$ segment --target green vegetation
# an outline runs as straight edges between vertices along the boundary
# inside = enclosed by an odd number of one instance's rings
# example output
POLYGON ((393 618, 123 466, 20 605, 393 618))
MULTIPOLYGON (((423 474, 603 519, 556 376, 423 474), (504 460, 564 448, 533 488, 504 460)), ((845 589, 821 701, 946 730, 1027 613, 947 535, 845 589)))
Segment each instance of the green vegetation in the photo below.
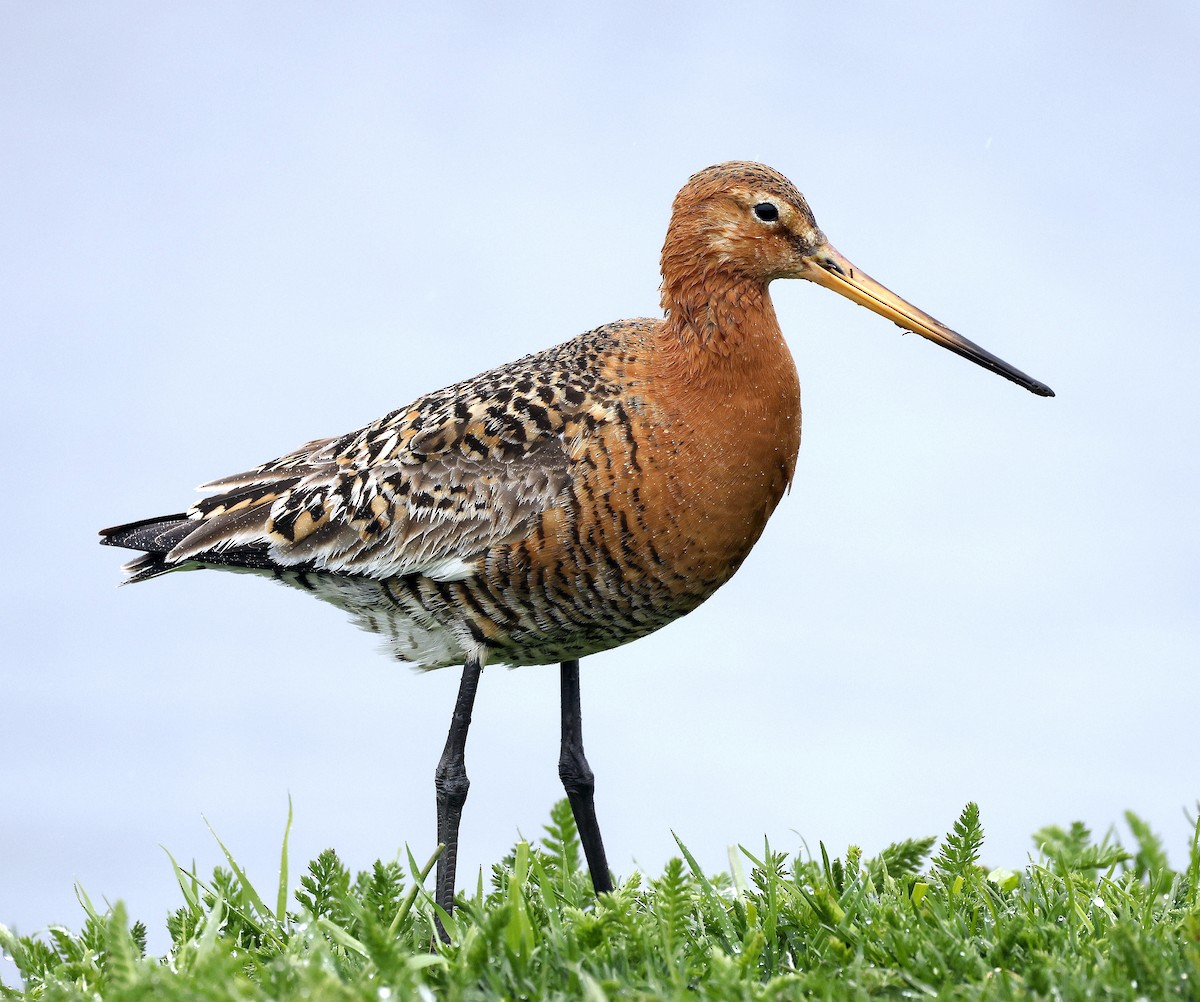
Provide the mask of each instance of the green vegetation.
POLYGON ((362 999, 806 999, 1200 999, 1200 820, 1183 872, 1172 871, 1159 839, 1135 815, 1126 815, 1138 848, 1128 852, 1109 835, 1097 842, 1082 824, 1036 832, 1043 856, 1020 873, 978 866, 984 836, 977 807, 970 803, 926 867, 934 839, 903 840, 868 860, 852 845, 843 857, 801 861, 772 851, 730 851, 730 874, 703 874, 684 845, 655 880, 635 874, 599 901, 592 896, 566 801, 556 805, 539 847, 522 842, 445 919, 452 943, 435 941, 433 903, 422 884, 434 862, 389 861, 352 877, 331 849, 309 864, 289 910, 285 834, 281 880, 272 906, 258 894, 232 856, 207 880, 177 867, 184 904, 167 920, 173 944, 166 959, 144 956, 145 926, 129 921, 121 904, 101 914, 81 892, 87 919, 80 934, 52 926, 46 938, 19 937, 0 925, 0 946, 15 959, 26 988, 0 987, 0 997, 12 999, 362 999))

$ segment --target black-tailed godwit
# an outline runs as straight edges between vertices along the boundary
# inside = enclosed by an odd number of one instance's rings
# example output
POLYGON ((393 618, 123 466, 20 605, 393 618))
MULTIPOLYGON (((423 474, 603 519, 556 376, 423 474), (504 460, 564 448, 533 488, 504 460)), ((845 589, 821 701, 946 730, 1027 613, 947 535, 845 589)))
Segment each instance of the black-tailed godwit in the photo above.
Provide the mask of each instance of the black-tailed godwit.
POLYGON ((186 511, 103 530, 103 543, 145 552, 126 566, 132 583, 180 569, 215 568, 248 571, 284 582, 344 609, 361 627, 384 636, 398 659, 423 669, 465 665, 447 742, 435 772, 439 840, 446 847, 438 863, 436 901, 449 912, 453 901, 459 822, 468 787, 463 750, 483 666, 561 663, 562 739, 559 772, 574 810, 594 886, 599 893, 613 887, 593 806, 593 775, 584 756, 579 708, 579 658, 639 639, 695 609, 738 570, 793 478, 801 431, 800 383, 767 291, 772 279, 799 278, 819 283, 1043 397, 1053 391, 955 333, 860 272, 827 242, 801 193, 780 173, 759 164, 731 161, 693 175, 676 197, 661 257, 663 317, 619 321, 423 397, 352 433, 311 443, 249 471, 204 485, 212 494, 186 511))

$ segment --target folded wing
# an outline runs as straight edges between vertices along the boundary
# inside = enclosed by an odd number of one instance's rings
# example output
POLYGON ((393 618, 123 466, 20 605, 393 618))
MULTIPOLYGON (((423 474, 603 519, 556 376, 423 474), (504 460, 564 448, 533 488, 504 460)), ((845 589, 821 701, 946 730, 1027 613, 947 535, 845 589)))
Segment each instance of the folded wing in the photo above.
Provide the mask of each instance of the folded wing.
MULTIPOLYGON (((377 578, 418 574, 445 581, 471 576, 490 547, 524 538, 549 506, 566 502, 573 460, 587 448, 586 438, 609 419, 608 395, 592 374, 531 355, 516 365, 494 370, 425 397, 347 436, 319 440, 245 473, 217 480, 200 488, 216 492, 185 512, 103 530, 104 543, 147 551, 125 567, 135 582, 174 570, 211 566, 267 571, 282 569, 354 574, 377 578)), ((571 342, 548 353, 564 354, 571 342)))

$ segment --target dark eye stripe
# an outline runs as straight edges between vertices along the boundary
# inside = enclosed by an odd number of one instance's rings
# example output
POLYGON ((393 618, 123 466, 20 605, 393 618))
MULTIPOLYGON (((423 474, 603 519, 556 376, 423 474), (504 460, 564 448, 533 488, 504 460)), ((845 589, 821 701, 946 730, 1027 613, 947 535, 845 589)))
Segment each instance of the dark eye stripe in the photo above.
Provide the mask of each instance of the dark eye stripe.
POLYGON ((779 216, 778 208, 772 203, 769 202, 757 203, 753 208, 754 213, 759 220, 766 222, 773 222, 778 220, 779 216))

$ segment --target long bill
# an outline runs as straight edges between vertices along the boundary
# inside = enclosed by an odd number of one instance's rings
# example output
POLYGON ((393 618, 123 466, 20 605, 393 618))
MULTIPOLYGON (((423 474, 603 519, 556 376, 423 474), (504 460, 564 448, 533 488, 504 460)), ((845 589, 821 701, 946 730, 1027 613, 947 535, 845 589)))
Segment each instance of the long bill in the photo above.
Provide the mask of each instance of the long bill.
POLYGON ((1054 397, 1053 390, 938 322, 928 314, 915 307, 857 268, 827 242, 805 260, 808 265, 802 277, 824 286, 887 318, 906 330, 920 335, 1010 380, 1043 397, 1054 397))

